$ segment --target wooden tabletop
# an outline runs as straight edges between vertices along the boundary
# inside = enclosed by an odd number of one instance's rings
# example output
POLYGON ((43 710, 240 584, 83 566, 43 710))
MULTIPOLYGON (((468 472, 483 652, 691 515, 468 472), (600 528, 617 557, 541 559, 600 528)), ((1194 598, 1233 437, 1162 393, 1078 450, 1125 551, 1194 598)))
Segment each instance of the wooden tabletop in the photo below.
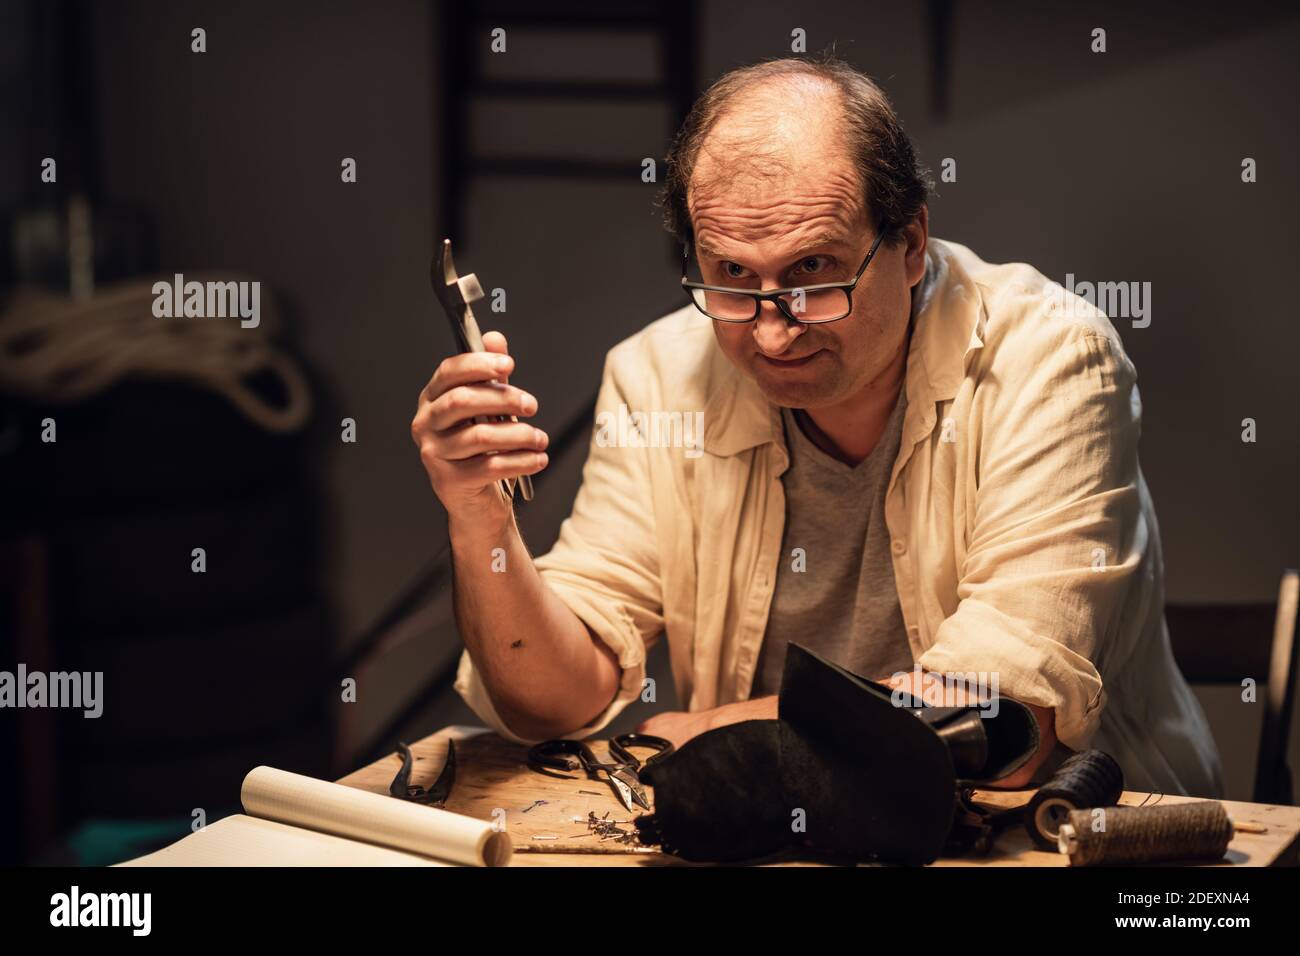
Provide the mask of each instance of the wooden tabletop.
MULTIPOLYGON (((578 774, 574 779, 555 779, 527 768, 525 747, 511 743, 483 728, 448 727, 411 745, 417 759, 410 783, 417 785, 431 785, 443 768, 449 741, 455 741, 456 775, 446 809, 484 820, 503 819, 516 849, 511 866, 603 866, 694 865, 652 849, 618 842, 617 836, 603 838, 587 826, 590 813, 629 832, 631 818, 607 783, 578 774)), ((1221 866, 1264 866, 1296 863, 1300 839, 1300 808, 1221 800, 1229 816, 1238 824, 1258 824, 1264 832, 1236 832, 1221 866)), ((998 837, 995 849, 986 857, 939 858, 933 866, 1065 866, 1066 856, 1037 850, 1022 827, 1011 827, 998 837)), ((339 779, 340 784, 384 794, 401 764, 396 753, 339 779)), ((1029 801, 1033 791, 975 791, 976 801, 990 807, 1013 807, 1029 801)), ((1194 798, 1125 791, 1121 805, 1191 803, 1194 798)), ((599 758, 606 757, 605 741, 589 741, 599 758)), ((800 861, 775 865, 819 865, 800 861)))

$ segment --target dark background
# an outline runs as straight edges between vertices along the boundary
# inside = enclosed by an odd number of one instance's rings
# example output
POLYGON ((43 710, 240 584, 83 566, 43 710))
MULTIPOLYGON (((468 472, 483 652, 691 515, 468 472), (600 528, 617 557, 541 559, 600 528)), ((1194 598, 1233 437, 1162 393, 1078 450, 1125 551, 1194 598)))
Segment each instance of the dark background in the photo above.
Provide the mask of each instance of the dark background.
MULTIPOLYGON (((215 816, 235 808, 241 774, 260 761, 328 776, 447 723, 476 720, 450 690, 429 691, 459 650, 445 587, 413 601, 378 657, 334 666, 421 575, 445 540, 445 521, 408 436, 417 394, 451 344, 426 278, 435 241, 452 234, 461 270, 508 291, 505 315, 478 308, 480 323, 508 334, 522 384, 540 397, 538 424, 555 434, 589 405, 607 349, 684 300, 640 160, 662 157, 685 101, 729 68, 790 52, 790 31, 804 28, 809 52, 829 45, 884 86, 936 179, 944 157, 957 159, 958 182, 940 184, 931 205, 932 234, 968 245, 987 261, 1027 261, 1053 279, 1152 282, 1151 327, 1115 323, 1139 371, 1145 417, 1141 459, 1160 517, 1171 603, 1272 602, 1282 568, 1297 564, 1296 308, 1291 287, 1298 256, 1295 107, 1300 21, 1289 4, 948 2, 788 4, 765 0, 654 5, 660 19, 633 23, 639 4, 526 4, 163 2, 0 2, 0 206, 6 218, 5 292, 33 279, 57 288, 64 273, 23 274, 14 263, 13 224, 86 194, 104 232, 101 289, 131 277, 210 270, 259 279, 290 326, 282 340, 312 372, 317 407, 311 426, 291 437, 261 434, 215 397, 166 383, 128 383, 82 405, 53 409, 22 395, 5 400, 5 435, 19 435, 4 482, 7 670, 41 637, 52 668, 104 668, 106 711, 100 722, 4 711, 0 859, 106 861, 187 832, 193 807, 215 816), (189 574, 190 547, 207 544, 211 572, 189 574), (340 672, 358 679, 357 703, 337 703, 340 672), (35 440, 46 414, 60 421, 57 447, 35 440), (60 183, 39 182, 42 157, 59 157, 60 183), (507 29, 507 53, 488 52, 490 29, 507 29), (341 158, 357 159, 358 183, 340 182, 341 158), (1092 28, 1106 28, 1108 52, 1090 53, 1092 28), (338 440, 342 417, 357 421, 357 443, 338 440), (1259 182, 1242 184, 1241 160, 1256 158, 1259 182), (190 52, 192 28, 207 30, 207 53, 190 52), (1240 441, 1244 417, 1258 422, 1258 442, 1240 441)), ((1223 752, 1230 798, 1249 798, 1260 717, 1231 686, 1198 688, 1223 752)), ((521 520, 534 553, 546 551, 571 503, 587 442, 583 433, 553 462, 521 520)), ((661 707, 676 707, 663 654, 655 653, 661 707)), ((617 726, 643 720, 649 705, 635 705, 617 726)))

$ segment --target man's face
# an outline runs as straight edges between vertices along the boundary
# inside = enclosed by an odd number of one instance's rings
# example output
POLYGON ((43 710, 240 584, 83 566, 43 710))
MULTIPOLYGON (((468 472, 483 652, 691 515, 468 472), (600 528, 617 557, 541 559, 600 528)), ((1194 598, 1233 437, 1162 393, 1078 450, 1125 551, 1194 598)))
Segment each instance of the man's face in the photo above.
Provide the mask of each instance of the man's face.
MULTIPOLYGON (((876 238, 861 205, 861 190, 850 162, 833 143, 823 149, 812 148, 792 164, 790 175, 779 178, 728 177, 700 163, 695 179, 708 183, 690 191, 690 208, 703 282, 754 290, 807 286, 818 283, 850 281, 876 238)), ((895 247, 883 241, 852 295, 852 314, 832 323, 803 325, 789 323, 773 301, 763 303, 757 320, 747 324, 713 323, 717 341, 728 358, 776 405, 812 409, 852 402, 893 367, 906 342, 912 287, 924 273, 925 217, 908 232, 908 241, 895 247)))

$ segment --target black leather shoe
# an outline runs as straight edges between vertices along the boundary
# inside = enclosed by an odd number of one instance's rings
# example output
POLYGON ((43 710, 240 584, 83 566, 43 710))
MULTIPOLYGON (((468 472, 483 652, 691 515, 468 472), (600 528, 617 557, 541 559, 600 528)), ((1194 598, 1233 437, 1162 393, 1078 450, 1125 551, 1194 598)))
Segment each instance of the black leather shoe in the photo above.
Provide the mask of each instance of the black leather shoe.
POLYGON ((1031 757, 1039 743, 1037 723, 1027 706, 1001 698, 994 717, 976 707, 929 707, 852 673, 797 644, 789 644, 779 699, 779 719, 741 722, 701 734, 641 775, 655 789, 655 813, 636 821, 642 840, 688 860, 727 862, 753 860, 794 849, 845 859, 918 864, 932 862, 942 851, 953 825, 958 789, 1007 776, 1031 757))

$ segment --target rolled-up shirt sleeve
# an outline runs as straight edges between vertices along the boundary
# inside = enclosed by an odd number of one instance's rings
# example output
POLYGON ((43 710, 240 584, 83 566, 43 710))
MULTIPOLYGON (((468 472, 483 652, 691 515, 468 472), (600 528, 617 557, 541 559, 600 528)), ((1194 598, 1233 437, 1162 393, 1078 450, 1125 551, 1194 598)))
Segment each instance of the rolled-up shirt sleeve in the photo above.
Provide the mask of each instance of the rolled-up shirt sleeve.
POLYGON ((1020 355, 1016 370, 997 370, 981 384, 973 423, 977 445, 973 529, 959 570, 958 607, 938 628, 935 641, 915 662, 924 670, 942 673, 983 672, 997 677, 999 694, 1055 710, 1055 734, 1068 747, 1083 749, 1096 731, 1106 699, 1101 675, 1106 654, 1115 653, 1121 615, 1135 575, 1151 573, 1144 559, 1150 534, 1141 507, 1137 453, 1141 414, 1134 369, 1117 342, 1095 329, 1069 326, 1038 338, 1030 356, 1020 355))
MULTIPOLYGON (((616 697, 589 723, 565 736, 579 740, 602 729, 643 692, 646 654, 663 630, 663 608, 648 460, 645 447, 619 447, 618 430, 595 428, 593 433, 579 491, 554 547, 534 563, 547 587, 615 654, 622 672, 616 697)), ((598 425, 604 412, 616 417, 621 403, 635 410, 644 396, 630 396, 635 384, 635 354, 626 343, 607 356, 596 407, 598 425)), ((531 743, 509 730, 497 713, 467 650, 462 656, 455 687, 478 716, 501 735, 516 742, 531 743)))

